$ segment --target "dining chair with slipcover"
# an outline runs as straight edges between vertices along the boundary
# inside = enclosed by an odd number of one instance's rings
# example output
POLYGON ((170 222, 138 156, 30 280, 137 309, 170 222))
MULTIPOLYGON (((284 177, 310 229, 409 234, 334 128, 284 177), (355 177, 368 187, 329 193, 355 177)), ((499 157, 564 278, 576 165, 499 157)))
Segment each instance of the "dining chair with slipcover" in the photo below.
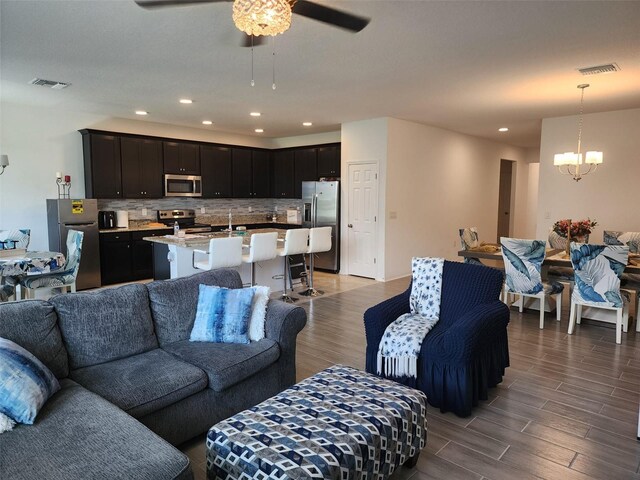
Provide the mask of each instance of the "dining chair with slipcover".
MULTIPOLYGON (((30 242, 30 229, 19 229, 15 230, 0 230, 0 250, 27 249, 30 242)), ((19 282, 19 277, 8 276, 3 278, 0 284, 0 302, 14 299, 16 292, 16 286, 19 282)))
POLYGON ((545 304, 547 296, 554 296, 556 301, 556 319, 560 321, 561 317, 562 294, 565 286, 556 281, 543 281, 541 277, 541 270, 546 252, 546 242, 542 240, 532 240, 501 237, 501 249, 505 267, 504 301, 507 302, 508 294, 520 295, 519 312, 523 312, 524 297, 539 298, 540 306, 539 328, 544 329, 545 304))
MULTIPOLYGON (((469 250, 480 247, 480 243, 476 227, 470 227, 466 228, 460 228, 459 233, 461 244, 462 250, 469 250)), ((464 263, 468 263, 480 265, 484 265, 479 259, 464 257, 464 263)))
POLYGON ((625 245, 610 245, 580 244, 572 242, 570 246, 571 252, 571 260, 574 270, 575 286, 572 292, 568 334, 572 334, 576 324, 580 324, 581 315, 583 306, 613 310, 616 312, 616 343, 620 344, 623 329, 626 333, 628 326, 629 304, 628 294, 620 289, 620 277, 628 262, 629 247, 625 245))
POLYGON ((67 253, 66 262, 63 268, 56 272, 34 276, 28 276, 20 280, 20 286, 22 293, 22 298, 35 298, 35 290, 44 289, 59 289, 74 292, 76 291, 76 280, 80 264, 84 233, 76 230, 69 230, 66 243, 67 253))

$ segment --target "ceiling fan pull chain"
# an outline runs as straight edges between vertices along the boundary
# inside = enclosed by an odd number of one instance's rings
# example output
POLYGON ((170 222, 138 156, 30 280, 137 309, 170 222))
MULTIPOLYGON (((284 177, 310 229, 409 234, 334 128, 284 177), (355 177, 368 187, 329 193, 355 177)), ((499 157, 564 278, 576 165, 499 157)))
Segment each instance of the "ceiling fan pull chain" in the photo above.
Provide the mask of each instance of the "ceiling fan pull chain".
POLYGON ((251 86, 253 87, 255 86, 254 75, 254 37, 255 36, 251 35, 251 86))
POLYGON ((274 35, 273 38, 273 52, 272 56, 273 60, 273 70, 272 89, 276 91, 276 80, 275 71, 276 51, 276 44, 275 46, 276 41, 276 37, 274 35))

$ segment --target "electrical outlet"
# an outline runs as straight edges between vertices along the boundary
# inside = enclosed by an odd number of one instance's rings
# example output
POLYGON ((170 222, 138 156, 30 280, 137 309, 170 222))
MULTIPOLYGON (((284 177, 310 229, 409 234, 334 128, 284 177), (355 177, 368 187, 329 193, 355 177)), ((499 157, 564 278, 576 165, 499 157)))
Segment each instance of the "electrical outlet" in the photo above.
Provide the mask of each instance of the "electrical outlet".
POLYGON ((142 216, 147 216, 147 208, 142 208, 142 216))
POLYGON ((551 212, 547 211, 546 210, 544 218, 546 219, 550 219, 550 213, 551 212))
POLYGON ((390 211, 389 214, 389 218, 392 219, 397 219, 397 212, 395 211, 390 211))
POLYGON ((201 207, 200 209, 200 213, 203 214, 207 213, 206 212, 206 211, 205 207, 201 207))
POLYGON ((252 213, 253 210, 251 206, 248 207, 248 212, 251 213, 252 213))

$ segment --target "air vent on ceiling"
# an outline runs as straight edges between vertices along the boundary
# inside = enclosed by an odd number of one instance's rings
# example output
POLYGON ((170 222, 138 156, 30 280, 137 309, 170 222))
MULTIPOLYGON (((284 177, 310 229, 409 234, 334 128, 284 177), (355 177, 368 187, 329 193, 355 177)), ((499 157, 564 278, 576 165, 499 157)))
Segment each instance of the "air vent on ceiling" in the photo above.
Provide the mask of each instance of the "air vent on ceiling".
POLYGON ((68 87, 71 83, 66 83, 37 78, 35 78, 27 83, 34 85, 49 87, 53 89, 60 90, 68 87))
POLYGON ((615 72, 620 70, 620 67, 615 63, 610 63, 612 64, 607 64, 595 66, 580 68, 577 70, 583 75, 592 75, 604 73, 610 73, 615 72))

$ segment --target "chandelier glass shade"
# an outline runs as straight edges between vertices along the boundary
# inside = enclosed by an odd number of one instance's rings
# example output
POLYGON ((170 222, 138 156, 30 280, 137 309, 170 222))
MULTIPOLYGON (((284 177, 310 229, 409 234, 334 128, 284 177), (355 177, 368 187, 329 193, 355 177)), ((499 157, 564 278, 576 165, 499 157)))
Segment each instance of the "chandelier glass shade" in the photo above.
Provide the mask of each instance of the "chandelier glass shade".
POLYGON ((561 173, 571 175, 576 182, 580 180, 585 175, 597 169, 598 165, 603 163, 603 153, 599 151, 587 151, 584 156, 581 152, 582 129, 583 121, 583 109, 584 89, 590 86, 588 84, 582 84, 577 86, 581 91, 581 97, 578 138, 577 152, 570 152, 558 153, 554 155, 554 164, 561 173), (585 170, 583 165, 587 166, 585 170))
POLYGON ((274 36, 285 32, 290 26, 292 13, 290 4, 288 0, 234 0, 233 9, 233 20, 237 28, 249 35, 258 36, 274 36))

